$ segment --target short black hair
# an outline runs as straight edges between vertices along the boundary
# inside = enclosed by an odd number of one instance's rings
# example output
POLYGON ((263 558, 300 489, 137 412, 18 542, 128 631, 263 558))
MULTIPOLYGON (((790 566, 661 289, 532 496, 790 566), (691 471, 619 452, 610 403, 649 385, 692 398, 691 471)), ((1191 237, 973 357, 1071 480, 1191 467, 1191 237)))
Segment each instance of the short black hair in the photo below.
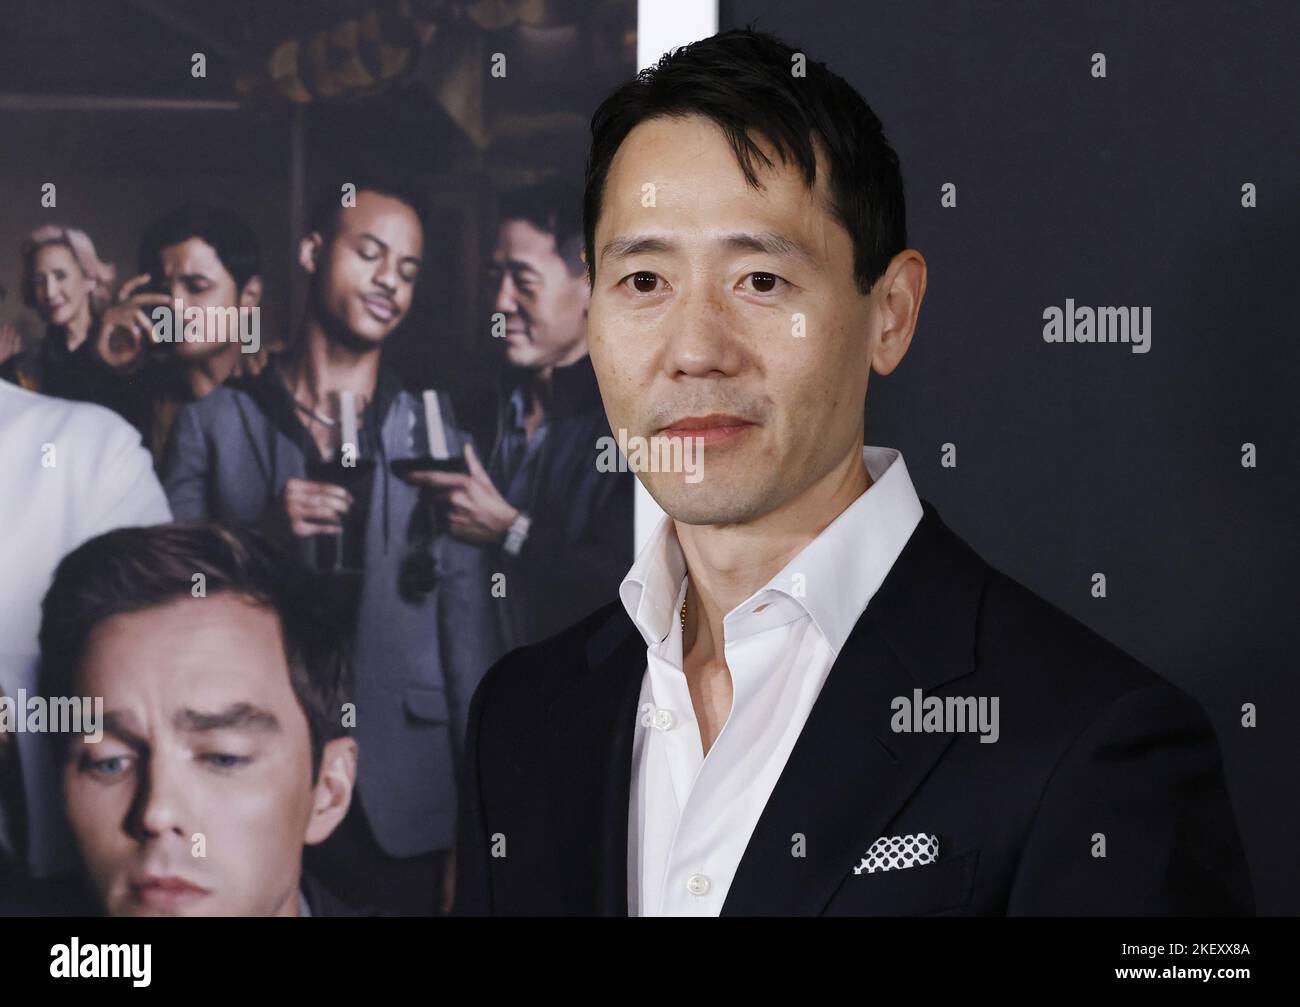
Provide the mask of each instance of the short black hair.
POLYGON ((566 183, 557 178, 550 178, 523 188, 509 190, 502 194, 498 217, 501 222, 516 220, 527 221, 540 231, 553 237, 557 253, 563 260, 570 274, 575 277, 586 271, 581 255, 584 244, 581 194, 573 184, 566 183))
POLYGON ((162 275, 161 254, 163 249, 195 237, 212 247, 241 292, 252 277, 261 275, 261 254, 259 240, 250 226, 233 211, 217 206, 201 204, 186 204, 171 211, 151 223, 142 236, 139 248, 139 271, 150 275, 157 282, 162 275))
POLYGON ((424 186, 408 173, 400 170, 368 167, 349 174, 341 172, 334 182, 326 185, 320 192, 308 216, 306 230, 308 234, 316 232, 328 243, 337 228, 338 216, 342 209, 342 187, 346 184, 354 184, 356 196, 367 191, 397 199, 411 208, 419 220, 422 230, 426 228, 431 212, 431 206, 424 186))
POLYGON ((829 162, 832 211, 850 235, 854 249, 854 272, 859 291, 868 292, 896 254, 907 247, 903 182, 897 154, 884 135, 881 122, 863 98, 840 76, 768 33, 746 28, 730 30, 676 49, 611 93, 598 108, 591 121, 592 142, 587 165, 584 201, 584 238, 590 273, 594 282, 595 260, 594 236, 609 169, 617 150, 632 129, 649 119, 701 115, 721 127, 751 188, 760 185, 752 162, 771 163, 749 136, 750 130, 762 135, 786 163, 793 158, 810 189, 816 181, 816 136, 824 143, 829 162), (801 56, 804 76, 794 75, 801 56))
POLYGON ((203 574, 207 596, 222 592, 239 596, 278 615, 291 687, 306 716, 310 730, 313 782, 318 776, 325 743, 346 734, 342 716, 349 685, 347 648, 329 596, 312 574, 255 531, 228 529, 211 522, 121 528, 93 538, 66 555, 58 566, 42 605, 40 687, 45 696, 75 696, 79 669, 89 637, 98 624, 114 616, 143 610, 192 596, 194 574, 203 574))

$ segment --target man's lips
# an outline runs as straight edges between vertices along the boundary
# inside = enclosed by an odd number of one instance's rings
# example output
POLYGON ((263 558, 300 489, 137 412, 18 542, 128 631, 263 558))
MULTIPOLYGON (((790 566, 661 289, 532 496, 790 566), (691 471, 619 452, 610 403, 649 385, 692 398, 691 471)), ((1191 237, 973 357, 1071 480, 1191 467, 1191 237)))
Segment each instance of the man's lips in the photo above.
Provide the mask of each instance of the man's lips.
POLYGON ((132 879, 129 884, 130 891, 134 899, 143 904, 155 907, 174 907, 197 899, 210 894, 209 890, 174 876, 154 876, 150 875, 132 879))
POLYGON ((395 318, 398 312, 395 304, 385 298, 368 295, 360 298, 370 314, 381 321, 387 322, 395 318))
POLYGON ((679 418, 660 430, 659 434, 666 437, 699 438, 707 445, 729 439, 755 426, 751 421, 727 414, 710 414, 703 416, 695 416, 679 418))

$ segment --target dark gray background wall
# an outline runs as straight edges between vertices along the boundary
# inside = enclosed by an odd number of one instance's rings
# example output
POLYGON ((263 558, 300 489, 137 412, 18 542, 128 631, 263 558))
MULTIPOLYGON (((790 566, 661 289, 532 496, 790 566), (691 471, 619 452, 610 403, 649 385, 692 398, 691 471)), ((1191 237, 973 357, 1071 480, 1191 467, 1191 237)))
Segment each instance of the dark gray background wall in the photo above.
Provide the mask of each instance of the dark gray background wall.
POLYGON ((1300 913, 1300 698, 1297 479, 1300 361, 1295 292, 1300 279, 1300 63, 1300 5, 1284 1, 1219 4, 1208 0, 958 3, 917 0, 862 2, 731 0, 720 9, 722 28, 754 23, 831 66, 865 95, 901 156, 909 202, 909 243, 927 257, 929 285, 914 343, 903 365, 885 380, 874 376, 868 392, 867 442, 900 447, 920 492, 988 560, 1197 696, 1216 725, 1262 914, 1300 913), (1067 299, 1089 306, 1151 306, 1151 349, 1136 355, 1127 345, 1047 344, 1042 311, 1067 299), (957 184, 957 207, 940 206, 941 185, 957 184), (1258 467, 1241 466, 1242 443, 1257 445, 1258 467), (1258 727, 1242 727, 1242 703, 1258 707, 1258 727), (957 467, 940 466, 943 443, 956 445, 957 467), (1091 596, 1093 573, 1106 574, 1107 597, 1091 596), (1095 52, 1106 54, 1106 79, 1090 75, 1095 52), (1257 186, 1257 208, 1241 206, 1246 181, 1257 186))

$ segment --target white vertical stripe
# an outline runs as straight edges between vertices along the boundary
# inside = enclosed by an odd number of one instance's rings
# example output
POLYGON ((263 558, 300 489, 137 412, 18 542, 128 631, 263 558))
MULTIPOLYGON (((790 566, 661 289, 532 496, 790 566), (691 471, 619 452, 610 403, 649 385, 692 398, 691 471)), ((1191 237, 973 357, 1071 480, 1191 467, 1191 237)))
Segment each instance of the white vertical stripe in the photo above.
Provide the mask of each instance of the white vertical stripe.
POLYGON ((714 35, 718 30, 718 10, 716 0, 641 0, 638 4, 637 39, 637 69, 643 69, 657 62, 661 55, 678 46, 714 35))

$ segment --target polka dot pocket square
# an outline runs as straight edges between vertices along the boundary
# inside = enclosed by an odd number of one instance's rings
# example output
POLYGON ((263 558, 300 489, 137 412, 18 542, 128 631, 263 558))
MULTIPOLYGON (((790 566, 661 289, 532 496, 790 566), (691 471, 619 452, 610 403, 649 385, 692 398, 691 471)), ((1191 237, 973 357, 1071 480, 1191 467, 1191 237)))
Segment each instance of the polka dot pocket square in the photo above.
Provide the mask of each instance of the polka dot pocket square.
POLYGON ((937 862, 938 856, 938 841, 936 836, 923 833, 878 837, 859 864, 852 869, 855 875, 908 868, 937 862))

